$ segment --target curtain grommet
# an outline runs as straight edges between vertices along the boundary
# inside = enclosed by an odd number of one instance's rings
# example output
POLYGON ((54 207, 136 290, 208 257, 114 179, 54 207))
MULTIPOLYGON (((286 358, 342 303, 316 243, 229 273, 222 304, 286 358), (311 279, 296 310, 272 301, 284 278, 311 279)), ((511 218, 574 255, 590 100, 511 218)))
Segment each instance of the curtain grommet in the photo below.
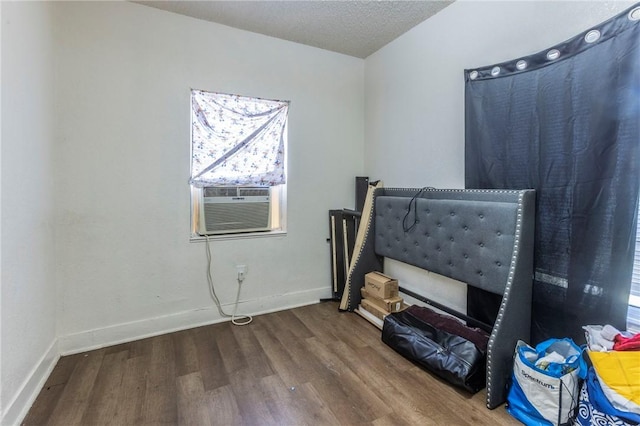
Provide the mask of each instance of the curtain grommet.
POLYGON ((549 60, 555 60, 559 58, 560 56, 560 51, 557 49, 552 49, 547 52, 546 57, 549 60))
POLYGON ((628 19, 632 21, 636 21, 640 20, 640 7, 636 7, 630 11, 628 15, 628 19))
POLYGON ((527 68, 528 65, 526 61, 524 60, 518 60, 516 64, 516 68, 521 71, 527 68))
POLYGON ((600 31, 595 29, 590 31, 586 34, 584 38, 585 42, 589 43, 593 43, 600 39, 601 35, 600 31))
POLYGON ((496 66, 491 69, 491 75, 495 77, 495 76, 499 75, 501 70, 500 67, 496 66))
POLYGON ((469 73, 469 77, 471 80, 475 80, 478 76, 478 72, 474 70, 469 73))

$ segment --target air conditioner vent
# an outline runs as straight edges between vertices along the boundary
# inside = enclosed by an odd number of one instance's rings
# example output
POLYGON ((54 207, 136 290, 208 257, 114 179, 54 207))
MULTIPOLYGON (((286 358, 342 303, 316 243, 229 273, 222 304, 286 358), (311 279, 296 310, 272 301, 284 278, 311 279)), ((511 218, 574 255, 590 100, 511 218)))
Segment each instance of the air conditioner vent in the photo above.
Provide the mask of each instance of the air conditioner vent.
POLYGON ((242 187, 238 188, 238 196, 269 196, 269 188, 247 188, 242 187))
POLYGON ((237 196, 237 187, 205 187, 202 189, 204 198, 217 197, 233 197, 237 196))

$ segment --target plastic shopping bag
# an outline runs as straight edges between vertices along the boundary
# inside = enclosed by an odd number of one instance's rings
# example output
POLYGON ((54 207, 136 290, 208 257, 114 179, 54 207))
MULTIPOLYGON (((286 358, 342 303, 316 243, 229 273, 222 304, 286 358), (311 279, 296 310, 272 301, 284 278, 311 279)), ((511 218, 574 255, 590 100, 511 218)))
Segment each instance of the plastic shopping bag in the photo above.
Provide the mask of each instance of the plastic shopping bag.
POLYGON ((516 344, 512 382, 507 399, 507 411, 514 417, 526 425, 564 425, 569 423, 577 406, 580 387, 580 379, 584 379, 587 371, 586 364, 582 356, 582 349, 570 339, 550 339, 541 343, 534 348, 521 341, 516 344))

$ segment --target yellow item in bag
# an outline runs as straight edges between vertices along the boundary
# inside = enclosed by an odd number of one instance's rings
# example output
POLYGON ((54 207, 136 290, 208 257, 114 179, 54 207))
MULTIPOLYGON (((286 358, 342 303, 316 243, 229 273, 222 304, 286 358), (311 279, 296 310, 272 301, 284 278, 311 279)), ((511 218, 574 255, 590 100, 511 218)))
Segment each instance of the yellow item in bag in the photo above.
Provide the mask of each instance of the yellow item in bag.
POLYGON ((628 411, 635 412, 640 408, 640 351, 619 351, 597 352, 588 351, 588 355, 591 360, 604 394, 616 408, 628 411))

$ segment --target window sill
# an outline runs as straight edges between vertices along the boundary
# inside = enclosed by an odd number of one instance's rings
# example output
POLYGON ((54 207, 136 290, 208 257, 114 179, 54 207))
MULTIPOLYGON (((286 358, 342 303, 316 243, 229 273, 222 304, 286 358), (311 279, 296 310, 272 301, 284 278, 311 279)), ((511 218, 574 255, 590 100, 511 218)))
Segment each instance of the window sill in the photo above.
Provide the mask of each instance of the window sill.
MULTIPOLYGON (((228 240, 250 239, 261 238, 286 237, 288 231, 282 230, 275 230, 273 231, 264 232, 242 233, 233 234, 211 235, 208 237, 209 241, 228 240)), ((190 237, 190 242, 193 243, 206 242, 207 240, 206 236, 201 236, 197 234, 192 234, 190 237)))

